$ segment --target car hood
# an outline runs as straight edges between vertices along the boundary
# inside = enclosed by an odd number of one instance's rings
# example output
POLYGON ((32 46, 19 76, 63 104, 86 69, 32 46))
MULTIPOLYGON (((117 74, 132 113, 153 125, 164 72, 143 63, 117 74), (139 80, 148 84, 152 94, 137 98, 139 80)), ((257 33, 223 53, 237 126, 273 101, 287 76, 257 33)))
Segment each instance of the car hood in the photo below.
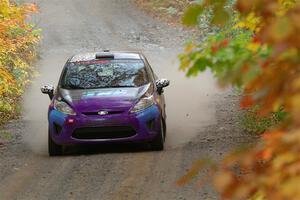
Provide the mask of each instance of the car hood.
POLYGON ((76 111, 83 113, 90 113, 102 111, 124 112, 129 110, 136 102, 140 98, 147 92, 151 84, 148 84, 140 87, 126 88, 114 88, 94 89, 74 90, 60 89, 59 92, 61 97, 62 97, 76 109, 76 111))

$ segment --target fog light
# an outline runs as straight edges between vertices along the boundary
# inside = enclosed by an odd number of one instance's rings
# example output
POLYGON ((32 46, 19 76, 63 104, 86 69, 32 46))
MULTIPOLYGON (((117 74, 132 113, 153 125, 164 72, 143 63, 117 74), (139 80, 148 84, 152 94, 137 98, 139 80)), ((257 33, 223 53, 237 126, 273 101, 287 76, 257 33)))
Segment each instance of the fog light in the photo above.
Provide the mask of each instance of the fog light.
POLYGON ((74 119, 67 119, 67 124, 72 124, 76 121, 74 119))
POLYGON ((146 124, 147 124, 147 128, 151 131, 153 131, 155 128, 155 119, 151 119, 153 120, 149 120, 146 124))

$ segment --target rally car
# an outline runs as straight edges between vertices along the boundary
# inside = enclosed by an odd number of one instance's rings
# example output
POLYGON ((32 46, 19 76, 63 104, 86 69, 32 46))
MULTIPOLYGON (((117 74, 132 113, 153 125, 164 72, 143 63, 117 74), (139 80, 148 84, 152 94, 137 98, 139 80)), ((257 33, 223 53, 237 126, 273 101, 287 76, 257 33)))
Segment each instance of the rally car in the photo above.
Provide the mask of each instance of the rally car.
POLYGON ((101 52, 78 54, 71 57, 66 63, 62 71, 58 85, 55 89, 52 85, 46 85, 41 88, 42 93, 48 94, 51 100, 48 113, 49 130, 48 137, 48 148, 50 157, 63 154, 63 147, 68 145, 83 144, 97 144, 121 142, 140 142, 151 144, 152 150, 163 150, 166 133, 166 117, 164 93, 164 88, 169 85, 169 80, 165 79, 158 79, 146 58, 142 53, 128 52, 118 52, 102 51, 101 52))

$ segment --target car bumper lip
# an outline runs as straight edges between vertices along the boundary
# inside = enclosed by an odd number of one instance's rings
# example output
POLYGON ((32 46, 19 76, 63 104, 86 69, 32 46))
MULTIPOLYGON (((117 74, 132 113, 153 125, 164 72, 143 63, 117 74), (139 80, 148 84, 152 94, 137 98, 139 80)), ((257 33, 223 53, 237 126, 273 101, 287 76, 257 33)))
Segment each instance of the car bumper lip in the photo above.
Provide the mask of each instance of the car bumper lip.
POLYGON ((154 139, 156 135, 160 132, 161 127, 160 122, 161 118, 160 111, 157 105, 154 105, 140 112, 136 113, 126 113, 104 116, 86 116, 82 115, 74 116, 68 116, 53 109, 49 109, 49 132, 51 136, 55 143, 62 145, 83 144, 98 144, 103 143, 126 142, 137 142, 150 141, 154 139), (78 139, 73 136, 74 131, 83 128, 114 127, 119 127, 123 126, 130 127, 135 131, 135 134, 128 137, 113 138, 99 139, 78 139), (151 129, 147 124, 150 121, 153 121, 154 125, 151 129), (68 124, 67 122, 70 118, 75 120, 72 124, 68 124))

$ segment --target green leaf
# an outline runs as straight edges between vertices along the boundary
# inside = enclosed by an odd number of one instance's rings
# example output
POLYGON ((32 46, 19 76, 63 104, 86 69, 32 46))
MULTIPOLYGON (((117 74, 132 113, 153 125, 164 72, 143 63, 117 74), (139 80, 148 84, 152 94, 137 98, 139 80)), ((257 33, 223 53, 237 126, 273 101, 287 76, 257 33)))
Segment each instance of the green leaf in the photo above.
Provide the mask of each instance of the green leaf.
POLYGON ((230 17, 229 13, 225 11, 223 6, 217 6, 216 8, 215 6, 214 13, 215 13, 212 19, 211 23, 215 25, 218 25, 223 26, 228 22, 230 17))
POLYGON ((186 11, 184 15, 182 20, 184 25, 189 26, 194 26, 198 24, 198 19, 199 15, 201 15, 203 11, 204 10, 202 6, 198 4, 193 4, 195 5, 191 5, 186 11))
POLYGON ((211 62, 208 60, 204 58, 201 58, 197 60, 194 65, 196 65, 194 66, 198 68, 197 69, 201 72, 205 71, 207 67, 211 65, 211 62))

